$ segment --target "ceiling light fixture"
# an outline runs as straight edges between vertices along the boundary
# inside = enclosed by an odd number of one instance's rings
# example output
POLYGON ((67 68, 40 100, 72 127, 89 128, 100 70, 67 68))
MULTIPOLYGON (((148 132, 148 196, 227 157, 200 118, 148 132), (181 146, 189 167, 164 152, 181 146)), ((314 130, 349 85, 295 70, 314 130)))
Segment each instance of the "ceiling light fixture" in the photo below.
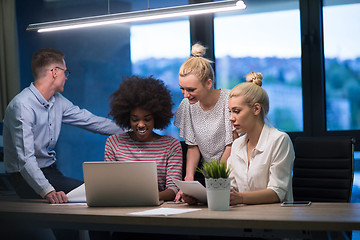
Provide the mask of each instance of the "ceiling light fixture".
POLYGON ((220 12, 235 10, 241 10, 246 8, 244 1, 238 0, 228 0, 224 1, 212 2, 171 7, 138 11, 122 13, 102 15, 97 16, 63 20, 49 22, 30 24, 29 25, 26 30, 31 31, 46 32, 72 29, 113 24, 134 22, 139 21, 154 20, 164 18, 169 18, 202 14, 220 12))

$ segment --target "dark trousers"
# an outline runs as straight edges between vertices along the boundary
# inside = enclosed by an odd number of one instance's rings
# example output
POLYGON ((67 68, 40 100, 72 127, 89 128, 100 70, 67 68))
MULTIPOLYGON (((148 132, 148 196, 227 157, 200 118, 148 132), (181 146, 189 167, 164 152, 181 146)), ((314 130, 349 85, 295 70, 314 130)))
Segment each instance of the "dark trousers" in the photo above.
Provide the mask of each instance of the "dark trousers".
MULTIPOLYGON (((56 191, 62 191, 66 194, 79 186, 83 183, 82 181, 64 176, 56 167, 54 164, 46 168, 41 169, 45 176, 53 187, 54 187, 56 191)), ((10 173, 10 181, 14 188, 16 192, 21 198, 30 199, 41 199, 41 196, 35 192, 25 180, 20 173, 10 173)))
MULTIPOLYGON (((62 190, 66 194, 81 185, 83 182, 79 180, 66 177, 57 169, 55 165, 51 165, 49 167, 41 169, 45 176, 53 187, 54 187, 57 192, 62 190)), ((41 196, 34 191, 21 175, 20 173, 10 173, 10 181, 14 188, 16 193, 20 198, 29 199, 41 199, 41 196)), ((52 229, 55 236, 57 240, 63 240, 79 239, 79 230, 56 229, 52 229)))

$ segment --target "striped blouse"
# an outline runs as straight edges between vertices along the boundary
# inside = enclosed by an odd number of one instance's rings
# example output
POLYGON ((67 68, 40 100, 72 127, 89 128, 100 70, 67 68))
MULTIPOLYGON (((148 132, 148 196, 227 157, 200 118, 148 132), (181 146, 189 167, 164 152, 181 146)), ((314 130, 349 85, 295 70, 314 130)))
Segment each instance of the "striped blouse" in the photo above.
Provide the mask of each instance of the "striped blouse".
POLYGON ((182 166, 183 162, 182 157, 182 151, 180 143, 177 139, 165 135, 154 141, 150 142, 142 142, 134 141, 127 132, 122 134, 111 135, 107 140, 105 147, 105 161, 156 161, 157 163, 158 184, 159 192, 170 189, 177 193, 178 189, 172 180, 172 178, 181 180, 182 176, 182 166))

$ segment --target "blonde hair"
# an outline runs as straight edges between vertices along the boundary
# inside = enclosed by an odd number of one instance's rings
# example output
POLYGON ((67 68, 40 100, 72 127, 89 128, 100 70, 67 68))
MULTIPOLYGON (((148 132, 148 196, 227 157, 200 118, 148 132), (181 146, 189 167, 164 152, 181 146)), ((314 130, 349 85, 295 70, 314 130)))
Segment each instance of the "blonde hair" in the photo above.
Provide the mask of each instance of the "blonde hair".
POLYGON ((180 68, 179 72, 179 76, 181 77, 185 77, 191 74, 196 76, 200 81, 200 82, 204 85, 208 79, 209 79, 213 80, 213 84, 214 84, 214 73, 213 69, 211 65, 212 61, 203 57, 206 51, 205 47, 198 43, 197 43, 192 46, 191 55, 182 65, 180 68))
POLYGON ((268 96, 266 92, 262 87, 261 89, 263 76, 261 73, 251 72, 246 76, 246 82, 241 83, 236 86, 232 89, 230 93, 230 97, 244 96, 246 104, 250 107, 254 107, 255 103, 259 103, 261 107, 261 111, 260 115, 261 117, 264 122, 269 111, 269 100, 268 96))

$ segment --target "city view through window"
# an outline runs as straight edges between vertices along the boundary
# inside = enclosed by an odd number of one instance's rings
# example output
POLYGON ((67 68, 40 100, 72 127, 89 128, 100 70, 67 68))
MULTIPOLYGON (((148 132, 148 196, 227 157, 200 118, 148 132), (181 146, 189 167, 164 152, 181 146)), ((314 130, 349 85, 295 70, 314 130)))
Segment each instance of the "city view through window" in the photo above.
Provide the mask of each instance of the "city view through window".
POLYGON ((360 38, 360 18, 359 14, 360 8, 360 3, 357 4, 353 4, 329 6, 325 6, 323 15, 324 19, 323 23, 324 27, 324 42, 325 64, 326 94, 326 103, 327 131, 346 130, 360 130, 360 50, 359 46, 360 38))

